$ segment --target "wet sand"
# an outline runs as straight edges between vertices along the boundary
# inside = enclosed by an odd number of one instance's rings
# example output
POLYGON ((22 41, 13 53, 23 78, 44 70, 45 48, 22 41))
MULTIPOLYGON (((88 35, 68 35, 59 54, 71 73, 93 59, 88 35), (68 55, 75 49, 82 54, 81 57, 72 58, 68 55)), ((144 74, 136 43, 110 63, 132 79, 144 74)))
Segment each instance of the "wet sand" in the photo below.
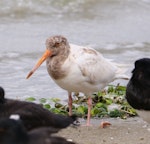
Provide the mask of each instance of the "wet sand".
MULTIPOLYGON (((145 122, 140 118, 139 117, 135 117, 133 118, 129 118, 125 120, 119 119, 120 118, 112 119, 93 119, 91 123, 94 125, 90 127, 80 126, 76 128, 72 127, 68 127, 68 128, 63 130, 58 133, 58 135, 65 137, 68 139, 71 139, 78 144, 149 144, 150 142, 150 125, 145 122), (102 121, 109 121, 112 125, 103 129, 99 127, 102 121)), ((81 124, 86 122, 82 120, 81 124)))

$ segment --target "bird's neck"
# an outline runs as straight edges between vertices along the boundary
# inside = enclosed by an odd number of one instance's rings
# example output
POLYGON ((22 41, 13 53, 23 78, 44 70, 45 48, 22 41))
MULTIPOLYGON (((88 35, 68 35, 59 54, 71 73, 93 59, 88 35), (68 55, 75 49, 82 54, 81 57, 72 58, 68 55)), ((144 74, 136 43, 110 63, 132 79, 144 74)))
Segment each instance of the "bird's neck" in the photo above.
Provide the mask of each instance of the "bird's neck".
POLYGON ((68 57, 70 52, 70 48, 71 47, 67 48, 62 51, 60 51, 58 55, 51 57, 53 58, 48 58, 47 61, 47 69, 49 74, 53 79, 58 80, 56 79, 61 79, 67 75, 67 70, 63 70, 62 67, 64 63, 68 57))

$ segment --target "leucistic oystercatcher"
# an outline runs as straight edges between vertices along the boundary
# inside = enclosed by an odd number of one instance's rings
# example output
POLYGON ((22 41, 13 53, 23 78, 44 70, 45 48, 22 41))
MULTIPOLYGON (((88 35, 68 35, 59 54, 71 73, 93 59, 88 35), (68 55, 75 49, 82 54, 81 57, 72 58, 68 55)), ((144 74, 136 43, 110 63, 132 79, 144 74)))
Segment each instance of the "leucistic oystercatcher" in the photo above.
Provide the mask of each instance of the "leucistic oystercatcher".
POLYGON ((87 121, 86 125, 89 126, 90 124, 90 114, 92 105, 92 101, 91 96, 93 92, 96 92, 101 90, 111 82, 115 80, 116 79, 128 79, 128 76, 124 74, 125 72, 125 68, 123 68, 123 65, 114 63, 107 59, 103 57, 103 55, 97 51, 95 49, 76 45, 70 44, 68 43, 67 39, 63 36, 57 35, 59 36, 53 36, 49 37, 46 41, 46 50, 42 57, 41 58, 35 66, 30 72, 27 77, 28 78, 32 75, 41 64, 46 60, 47 68, 49 74, 54 81, 62 88, 68 91, 68 95, 69 99, 68 103, 69 107, 69 115, 73 114, 72 113, 72 100, 71 93, 74 92, 81 92, 85 94, 88 98, 88 114, 87 121))

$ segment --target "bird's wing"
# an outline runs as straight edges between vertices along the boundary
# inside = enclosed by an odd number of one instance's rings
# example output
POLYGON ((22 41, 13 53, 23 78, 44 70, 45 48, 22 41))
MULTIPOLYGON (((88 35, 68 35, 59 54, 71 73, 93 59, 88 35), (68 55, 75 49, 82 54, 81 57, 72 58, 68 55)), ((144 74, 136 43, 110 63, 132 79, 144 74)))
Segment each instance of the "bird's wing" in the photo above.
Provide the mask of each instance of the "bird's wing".
POLYGON ((118 68, 110 63, 112 62, 110 62, 102 56, 102 54, 95 50, 91 48, 81 47, 82 46, 71 45, 72 54, 73 54, 75 60, 74 60, 75 62, 78 66, 82 74, 82 76, 84 76, 87 82, 94 84, 98 84, 102 83, 103 84, 111 82, 114 80, 115 74, 117 69, 118 68))

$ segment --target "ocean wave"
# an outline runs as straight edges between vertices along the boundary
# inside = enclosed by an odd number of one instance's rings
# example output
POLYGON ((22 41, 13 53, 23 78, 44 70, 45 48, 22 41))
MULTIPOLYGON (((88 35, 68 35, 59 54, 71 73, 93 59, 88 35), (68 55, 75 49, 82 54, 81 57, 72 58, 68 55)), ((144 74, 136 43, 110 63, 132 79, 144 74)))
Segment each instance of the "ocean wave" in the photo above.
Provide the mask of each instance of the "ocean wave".
POLYGON ((1 0, 0 3, 0 17, 13 17, 11 18, 18 17, 23 17, 37 15, 53 15, 72 12, 74 13, 76 12, 80 12, 81 9, 82 11, 82 5, 84 5, 86 3, 90 2, 90 0, 75 0, 77 1, 71 0, 58 0, 60 1, 52 0, 16 0, 1 0))
POLYGON ((26 18, 36 16, 40 16, 44 17, 44 16, 48 17, 52 17, 52 16, 57 18, 64 17, 64 16, 74 18, 74 19, 79 17, 83 18, 88 18, 92 19, 96 17, 100 17, 102 20, 104 17, 109 20, 110 16, 115 18, 120 12, 125 14, 130 15, 135 8, 137 11, 142 9, 144 11, 147 9, 149 11, 150 4, 150 0, 138 0, 140 1, 132 0, 126 0, 128 1, 120 0, 115 0, 111 1, 105 0, 58 0, 60 1, 52 0, 5 0, 1 0, 0 3, 0 17, 3 18, 26 18))

